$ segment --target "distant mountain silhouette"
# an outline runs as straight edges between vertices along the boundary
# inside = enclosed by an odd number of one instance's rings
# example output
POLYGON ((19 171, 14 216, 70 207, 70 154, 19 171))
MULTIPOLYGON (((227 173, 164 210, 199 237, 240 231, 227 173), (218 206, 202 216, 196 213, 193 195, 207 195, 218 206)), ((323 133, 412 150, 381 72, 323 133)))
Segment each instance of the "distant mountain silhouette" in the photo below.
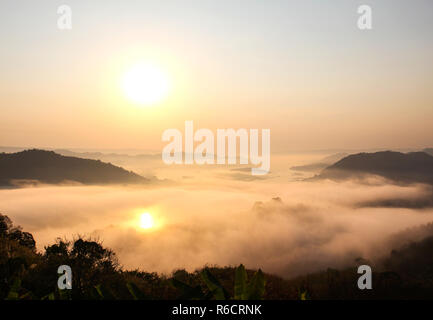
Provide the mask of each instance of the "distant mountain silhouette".
POLYGON ((93 152, 76 152, 65 149, 56 149, 52 151, 64 156, 69 156, 87 159, 91 159, 105 161, 108 159, 112 159, 116 160, 123 159, 136 159, 140 161, 143 160, 161 159, 161 154, 136 154, 132 155, 128 154, 109 152, 111 153, 93 152))
POLYGON ((290 169, 294 171, 314 172, 318 172, 323 169, 327 167, 337 161, 343 158, 349 154, 346 153, 337 153, 326 157, 322 159, 317 162, 305 165, 295 166, 291 167, 290 169))
POLYGON ((433 156, 433 148, 426 148, 422 151, 428 154, 433 156))
POLYGON ((424 183, 433 184, 433 156, 423 152, 404 153, 387 151, 372 153, 361 153, 347 156, 339 161, 323 170, 315 179, 332 179, 337 180, 361 177, 365 175, 378 175, 394 181, 398 183, 424 183))
POLYGON ((94 160, 63 156, 52 151, 48 151, 33 149, 15 153, 0 153, 0 185, 5 186, 9 186, 14 184, 13 180, 36 180, 43 183, 49 183, 76 182, 84 184, 128 184, 145 183, 149 180, 134 173, 113 165, 109 163, 105 163, 98 160, 94 160))

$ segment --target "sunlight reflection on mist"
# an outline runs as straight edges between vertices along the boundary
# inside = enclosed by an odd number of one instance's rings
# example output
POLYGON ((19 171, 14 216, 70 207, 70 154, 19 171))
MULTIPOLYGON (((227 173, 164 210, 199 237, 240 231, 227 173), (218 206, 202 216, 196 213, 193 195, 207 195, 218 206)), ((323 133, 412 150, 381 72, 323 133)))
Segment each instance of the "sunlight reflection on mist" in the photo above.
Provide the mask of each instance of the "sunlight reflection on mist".
POLYGON ((182 185, 158 188, 96 187, 46 187, 0 191, 1 211, 34 235, 39 250, 59 237, 71 238, 79 234, 100 238, 106 246, 111 247, 118 255, 121 263, 126 267, 168 273, 178 268, 193 270, 206 264, 231 265, 242 263, 252 268, 259 268, 285 276, 291 276, 328 267, 337 267, 351 262, 358 257, 369 257, 387 252, 388 248, 381 248, 377 245, 391 234, 406 228, 433 221, 433 210, 418 210, 395 208, 364 208, 355 206, 362 201, 390 197, 415 197, 424 192, 422 186, 404 187, 385 185, 366 186, 349 182, 339 184, 331 182, 312 183, 304 182, 252 182, 232 181, 229 188, 226 182, 215 181, 213 185, 182 185), (144 232, 137 222, 137 217, 144 212, 151 212, 164 223, 150 232, 144 232))

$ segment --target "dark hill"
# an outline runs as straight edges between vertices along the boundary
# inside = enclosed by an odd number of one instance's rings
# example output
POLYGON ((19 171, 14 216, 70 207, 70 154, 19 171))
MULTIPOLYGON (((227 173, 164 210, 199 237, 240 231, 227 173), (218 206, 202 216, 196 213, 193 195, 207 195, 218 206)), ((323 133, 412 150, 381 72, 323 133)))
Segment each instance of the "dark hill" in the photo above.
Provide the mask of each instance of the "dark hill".
POLYGON ((318 179, 346 179, 360 177, 364 175, 378 175, 394 181, 398 183, 426 183, 433 184, 433 157, 425 152, 404 153, 388 151, 383 152, 369 153, 361 153, 348 156, 323 170, 321 174, 315 177, 318 179))
POLYGON ((423 150, 422 151, 428 154, 433 156, 433 148, 426 148, 423 150))
POLYGON ((105 184, 144 183, 149 180, 134 173, 113 165, 109 163, 105 163, 98 160, 94 160, 63 156, 51 151, 38 150, 34 149, 15 153, 4 153, 0 154, 0 185, 6 186, 12 184, 11 180, 35 180, 45 183, 59 183, 67 181, 71 181, 86 184, 105 184))

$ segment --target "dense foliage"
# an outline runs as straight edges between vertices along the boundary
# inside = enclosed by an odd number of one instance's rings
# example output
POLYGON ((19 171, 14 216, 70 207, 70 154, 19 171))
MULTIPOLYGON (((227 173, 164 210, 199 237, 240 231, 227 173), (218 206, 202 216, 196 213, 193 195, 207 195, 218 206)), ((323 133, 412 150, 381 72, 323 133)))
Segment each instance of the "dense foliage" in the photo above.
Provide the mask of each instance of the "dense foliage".
POLYGON ((59 239, 52 245, 46 247, 43 253, 36 251, 35 242, 32 235, 14 226, 8 216, 0 215, 0 299, 183 299, 356 299, 419 298, 433 298, 433 237, 428 237, 401 250, 392 252, 389 258, 384 260, 382 271, 373 273, 373 290, 359 290, 357 286, 358 277, 356 265, 368 263, 362 260, 355 262, 354 267, 343 270, 329 270, 288 280, 258 271, 246 270, 242 264, 238 268, 228 267, 206 267, 191 273, 184 270, 176 270, 169 276, 135 270, 131 271, 125 270, 119 265, 114 252, 102 246, 100 242, 89 239, 79 238, 73 241, 59 239), (69 265, 73 272, 71 290, 59 290, 57 284, 59 276, 56 271, 60 265, 69 265))

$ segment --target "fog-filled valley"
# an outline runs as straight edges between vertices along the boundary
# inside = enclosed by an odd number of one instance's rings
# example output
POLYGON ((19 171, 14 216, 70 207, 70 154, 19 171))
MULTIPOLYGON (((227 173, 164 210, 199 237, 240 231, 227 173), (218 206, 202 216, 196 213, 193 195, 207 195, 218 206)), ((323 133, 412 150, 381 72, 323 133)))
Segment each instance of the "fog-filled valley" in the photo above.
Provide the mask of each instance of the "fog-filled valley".
MULTIPOLYGON (((370 176, 363 180, 334 181, 327 179, 318 181, 308 179, 322 170, 290 170, 291 167, 318 163, 334 154, 323 153, 283 154, 273 155, 270 175, 262 176, 251 176, 248 166, 169 166, 162 164, 159 157, 137 158, 133 156, 112 156, 110 162, 147 177, 154 177, 165 183, 151 183, 144 185, 43 185, 0 189, 0 211, 34 236, 39 251, 59 238, 72 239, 82 236, 101 240, 105 246, 115 250, 121 265, 127 268, 168 274, 177 269, 192 271, 205 265, 232 266, 243 264, 248 268, 258 269, 287 278, 330 268, 342 268, 352 265, 357 258, 367 259, 375 263, 397 249, 431 234, 426 225, 433 221, 432 187, 424 184, 396 184, 377 176, 370 176), (143 213, 151 214, 153 221, 152 228, 141 228, 140 217, 143 213), (395 236, 403 234, 402 241, 395 241, 395 236)), ((346 154, 339 154, 331 160, 336 161, 346 154)), ((102 155, 104 161, 110 156, 102 155)))

